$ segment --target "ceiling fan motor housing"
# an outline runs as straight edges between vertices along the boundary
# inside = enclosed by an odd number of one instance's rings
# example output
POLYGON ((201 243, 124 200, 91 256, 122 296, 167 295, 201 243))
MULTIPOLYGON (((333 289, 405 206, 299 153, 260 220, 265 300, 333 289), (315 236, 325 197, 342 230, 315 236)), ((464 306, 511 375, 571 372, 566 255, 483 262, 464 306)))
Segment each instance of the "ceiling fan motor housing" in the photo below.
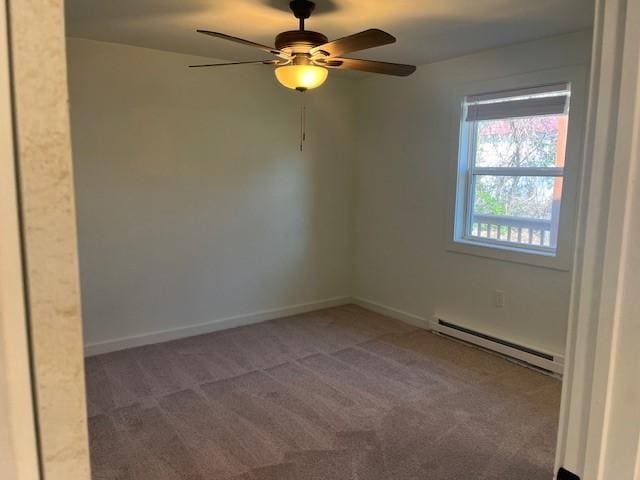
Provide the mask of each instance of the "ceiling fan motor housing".
POLYGON ((328 42, 328 38, 324 35, 318 32, 303 30, 296 30, 294 31, 288 31, 278 34, 275 40, 276 49, 283 51, 291 51, 291 53, 308 53, 310 49, 328 42))

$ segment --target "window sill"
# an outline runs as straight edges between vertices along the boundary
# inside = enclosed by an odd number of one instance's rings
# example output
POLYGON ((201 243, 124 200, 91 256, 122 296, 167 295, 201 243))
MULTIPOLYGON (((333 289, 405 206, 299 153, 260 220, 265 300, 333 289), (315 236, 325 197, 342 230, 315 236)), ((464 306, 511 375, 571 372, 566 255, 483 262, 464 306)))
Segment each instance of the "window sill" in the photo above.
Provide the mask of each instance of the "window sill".
POLYGON ((457 239, 449 242, 446 248, 447 252, 470 255, 521 264, 561 271, 569 271, 571 267, 570 262, 566 259, 548 252, 534 250, 530 250, 504 245, 488 245, 488 244, 465 239, 457 239))

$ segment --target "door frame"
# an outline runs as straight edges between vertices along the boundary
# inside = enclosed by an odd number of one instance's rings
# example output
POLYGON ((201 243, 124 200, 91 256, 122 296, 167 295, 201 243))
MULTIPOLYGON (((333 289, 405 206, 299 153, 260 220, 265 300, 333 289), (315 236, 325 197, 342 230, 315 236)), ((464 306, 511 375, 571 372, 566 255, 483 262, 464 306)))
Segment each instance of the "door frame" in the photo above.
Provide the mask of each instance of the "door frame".
POLYGON ((636 27, 640 14, 640 0, 596 0, 589 110, 585 149, 585 174, 580 203, 581 207, 566 355, 567 366, 565 371, 556 464, 588 480, 633 479, 640 460, 640 420, 632 399, 640 400, 640 363, 637 346, 629 345, 623 332, 640 337, 638 322, 640 309, 633 297, 633 285, 639 285, 640 258, 633 251, 632 237, 640 235, 635 217, 640 216, 637 179, 640 160, 640 30, 636 27), (629 444, 624 448, 618 443, 623 437, 629 444), (628 420, 620 422, 620 416, 628 420))
MULTIPOLYGON (((11 300, 22 304, 23 311, 16 305, 13 312, 3 312, 2 335, 6 324, 17 330, 26 331, 28 350, 16 351, 26 343, 18 338, 7 352, 9 369, 1 369, 9 378, 12 395, 17 395, 22 387, 22 398, 26 403, 29 392, 25 391, 25 384, 30 386, 32 425, 28 424, 27 414, 22 415, 14 446, 21 449, 10 455, 4 468, 17 480, 89 480, 90 472, 85 395, 74 192, 69 121, 67 71, 63 0, 3 0, 1 27, 5 34, 0 53, 8 63, 5 81, 0 90, 0 96, 11 107, 7 131, 11 131, 12 152, 1 156, 3 189, 17 193, 0 197, 7 207, 12 200, 10 215, 2 215, 2 229, 11 218, 13 222, 1 236, 10 235, 12 276, 2 287, 2 295, 14 293, 11 300), (33 451, 37 452, 38 470, 34 470, 33 451), (23 364, 22 371, 14 367, 23 364)), ((12 411, 3 406, 0 418, 10 416, 12 422, 16 420, 12 411)), ((20 332, 8 330, 15 338, 20 332)))
POLYGON ((7 14, 6 8, 0 8, 0 365, 10 368, 0 368, 0 475, 8 480, 37 480, 40 476, 34 401, 32 385, 28 330, 24 286, 16 170, 12 103, 7 14))

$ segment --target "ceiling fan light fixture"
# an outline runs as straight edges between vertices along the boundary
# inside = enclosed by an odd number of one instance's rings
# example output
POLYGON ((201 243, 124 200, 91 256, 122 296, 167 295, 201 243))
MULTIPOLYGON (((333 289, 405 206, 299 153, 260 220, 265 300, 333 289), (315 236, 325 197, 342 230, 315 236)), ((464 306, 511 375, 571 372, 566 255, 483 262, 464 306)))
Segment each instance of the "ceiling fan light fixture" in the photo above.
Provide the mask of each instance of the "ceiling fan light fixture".
POLYGON ((299 30, 289 30, 277 34, 273 47, 218 32, 199 29, 198 33, 222 39, 253 48, 278 58, 273 60, 265 60, 194 65, 189 67, 216 67, 224 65, 255 64, 276 65, 275 75, 278 81, 287 88, 303 92, 321 86, 328 77, 328 68, 340 70, 352 70, 397 76, 408 76, 415 72, 416 66, 344 57, 344 55, 359 51, 391 44, 397 40, 392 35, 379 29, 373 28, 330 41, 325 34, 305 29, 305 20, 309 18, 314 10, 316 4, 311 0, 290 0, 290 8, 299 22, 299 30))
POLYGON ((276 68, 275 73, 277 80, 285 87, 303 92, 309 90, 314 89, 322 85, 326 80, 328 76, 328 70, 324 67, 313 65, 287 65, 276 68))

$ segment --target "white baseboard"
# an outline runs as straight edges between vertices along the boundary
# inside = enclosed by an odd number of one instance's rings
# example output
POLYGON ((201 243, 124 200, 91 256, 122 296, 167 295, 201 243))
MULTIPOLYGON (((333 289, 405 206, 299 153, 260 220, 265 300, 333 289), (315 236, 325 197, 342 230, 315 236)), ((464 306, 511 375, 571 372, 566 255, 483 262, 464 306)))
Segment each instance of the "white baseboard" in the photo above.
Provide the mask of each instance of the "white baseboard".
POLYGON ((515 351, 506 347, 437 325, 436 321, 432 320, 363 298, 344 296, 303 304, 293 305, 281 308, 262 311, 244 315, 240 315, 224 318, 201 324, 171 329, 88 344, 84 347, 84 352, 87 357, 145 345, 164 342, 267 321, 275 319, 348 304, 355 304, 372 311, 417 327, 450 336, 496 352, 560 374, 562 370, 562 355, 554 354, 554 362, 537 359, 525 353, 515 351))
POLYGON ((563 356, 557 353, 550 353, 540 349, 531 349, 553 356, 553 360, 548 360, 484 339, 442 326, 438 325, 437 319, 428 320, 420 316, 362 298, 354 297, 352 302, 364 308, 398 320, 417 327, 424 329, 475 345, 479 347, 497 354, 515 359, 519 361, 555 373, 557 376, 562 374, 564 361, 563 356))
POLYGON ((352 300, 353 303, 367 309, 395 319, 419 328, 427 329, 431 329, 429 320, 414 314, 410 313, 388 306, 384 305, 359 297, 354 297, 352 300))
POLYGON ((224 318, 201 324, 171 329, 88 344, 84 348, 85 357, 92 356, 144 345, 163 342, 248 325, 259 323, 274 319, 352 303, 352 297, 339 297, 303 304, 294 305, 276 309, 267 310, 245 315, 240 315, 224 318))

